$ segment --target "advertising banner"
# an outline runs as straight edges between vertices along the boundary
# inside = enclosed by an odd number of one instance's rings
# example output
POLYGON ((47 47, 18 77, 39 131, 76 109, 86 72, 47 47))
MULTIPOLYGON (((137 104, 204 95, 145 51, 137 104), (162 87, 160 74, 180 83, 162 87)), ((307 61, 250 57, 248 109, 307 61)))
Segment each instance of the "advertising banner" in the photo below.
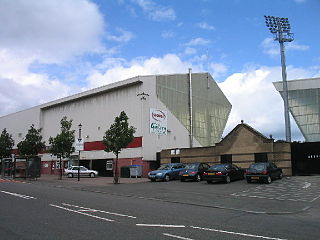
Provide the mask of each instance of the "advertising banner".
POLYGON ((149 122, 150 129, 150 133, 153 134, 162 135, 166 135, 167 133, 167 112, 158 109, 150 108, 150 124, 149 122))

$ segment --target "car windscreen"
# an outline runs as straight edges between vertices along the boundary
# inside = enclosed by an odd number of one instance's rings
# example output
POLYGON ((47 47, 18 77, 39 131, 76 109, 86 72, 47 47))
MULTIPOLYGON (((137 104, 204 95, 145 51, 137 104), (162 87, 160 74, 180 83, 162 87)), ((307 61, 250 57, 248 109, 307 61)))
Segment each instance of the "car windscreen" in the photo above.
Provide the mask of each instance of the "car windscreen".
POLYGON ((250 165, 249 169, 256 170, 257 171, 261 171, 265 170, 266 165, 264 164, 253 164, 251 165, 250 165))
POLYGON ((198 168, 198 164, 187 164, 185 167, 185 169, 197 169, 198 168))
POLYGON ((163 165, 159 167, 158 170, 170 170, 171 168, 171 166, 169 165, 163 165))
POLYGON ((225 171, 226 170, 226 166, 224 165, 215 165, 211 167, 210 166, 210 170, 219 171, 225 171))

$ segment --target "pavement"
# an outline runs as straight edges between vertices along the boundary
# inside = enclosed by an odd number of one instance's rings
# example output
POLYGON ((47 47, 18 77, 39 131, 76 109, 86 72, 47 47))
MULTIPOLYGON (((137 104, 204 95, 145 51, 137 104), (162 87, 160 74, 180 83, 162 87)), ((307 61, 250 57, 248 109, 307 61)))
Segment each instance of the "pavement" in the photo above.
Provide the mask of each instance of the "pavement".
MULTIPOLYGON (((33 183, 37 182, 38 183, 45 183, 51 185, 62 185, 68 187, 80 188, 87 187, 94 187, 92 186, 101 187, 105 187, 114 185, 113 180, 115 179, 112 177, 97 177, 93 178, 87 177, 81 177, 79 181, 77 177, 71 178, 65 177, 67 176, 62 176, 61 180, 59 175, 56 175, 42 174, 39 178, 35 179, 26 178, 28 179, 21 178, 3 177, 1 178, 4 180, 9 180, 25 182, 33 183)), ((146 178, 119 178, 119 184, 131 184, 145 182, 150 181, 146 178)))

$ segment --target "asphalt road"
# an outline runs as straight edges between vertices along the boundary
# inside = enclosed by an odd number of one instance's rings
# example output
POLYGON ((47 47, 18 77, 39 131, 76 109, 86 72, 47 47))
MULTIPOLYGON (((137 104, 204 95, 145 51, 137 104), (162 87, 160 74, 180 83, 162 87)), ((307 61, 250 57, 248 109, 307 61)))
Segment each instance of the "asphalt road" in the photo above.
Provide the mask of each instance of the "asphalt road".
POLYGON ((244 181, 233 182, 229 184, 217 183, 213 184, 175 181, 169 182, 144 182, 133 184, 124 184, 104 186, 96 186, 64 185, 62 180, 61 184, 39 182, 25 183, 9 181, 0 181, 0 239, 62 239, 168 239, 200 239, 272 239, 276 240, 289 239, 319 239, 320 233, 320 177, 315 177, 300 177, 286 178, 280 181, 276 181, 269 185, 265 184, 248 184, 244 181))

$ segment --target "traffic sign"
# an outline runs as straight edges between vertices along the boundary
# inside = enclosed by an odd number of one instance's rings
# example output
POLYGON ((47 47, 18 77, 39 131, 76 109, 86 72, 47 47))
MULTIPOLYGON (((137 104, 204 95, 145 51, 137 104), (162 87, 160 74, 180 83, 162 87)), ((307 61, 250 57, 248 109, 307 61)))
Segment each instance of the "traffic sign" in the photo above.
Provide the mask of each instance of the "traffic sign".
POLYGON ((76 138, 75 145, 75 150, 78 151, 83 151, 84 149, 84 142, 82 138, 78 138, 77 140, 76 138))

